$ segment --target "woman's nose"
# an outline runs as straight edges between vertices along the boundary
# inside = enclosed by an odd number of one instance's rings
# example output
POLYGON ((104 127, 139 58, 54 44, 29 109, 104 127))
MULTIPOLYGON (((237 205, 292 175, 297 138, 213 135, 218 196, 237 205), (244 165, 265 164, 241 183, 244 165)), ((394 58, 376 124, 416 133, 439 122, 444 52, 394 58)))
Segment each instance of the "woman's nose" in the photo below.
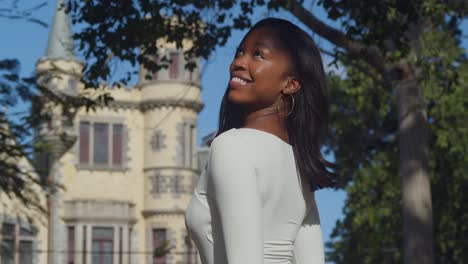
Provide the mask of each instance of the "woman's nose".
POLYGON ((231 70, 246 70, 247 68, 247 62, 245 57, 247 57, 241 55, 234 59, 231 64, 231 70))

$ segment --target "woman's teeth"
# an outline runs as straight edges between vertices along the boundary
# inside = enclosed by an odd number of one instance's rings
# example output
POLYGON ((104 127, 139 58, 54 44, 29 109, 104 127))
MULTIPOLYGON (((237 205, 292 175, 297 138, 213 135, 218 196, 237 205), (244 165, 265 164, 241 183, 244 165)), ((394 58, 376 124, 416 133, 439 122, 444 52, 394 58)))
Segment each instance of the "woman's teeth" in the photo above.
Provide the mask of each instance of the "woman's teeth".
POLYGON ((246 83, 247 82, 237 77, 233 77, 232 80, 234 82, 241 83, 239 84, 245 85, 246 83))

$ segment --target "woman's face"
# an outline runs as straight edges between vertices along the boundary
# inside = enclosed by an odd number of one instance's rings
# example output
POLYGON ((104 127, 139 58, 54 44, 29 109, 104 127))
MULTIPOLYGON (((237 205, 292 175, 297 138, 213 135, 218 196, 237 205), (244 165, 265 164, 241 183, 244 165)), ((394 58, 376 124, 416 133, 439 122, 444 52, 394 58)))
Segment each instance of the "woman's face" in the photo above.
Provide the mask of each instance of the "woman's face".
POLYGON ((287 52, 280 48, 278 41, 275 38, 276 34, 271 28, 263 27, 251 31, 240 45, 235 58, 230 66, 230 72, 231 78, 229 84, 230 89, 228 97, 231 102, 242 106, 249 111, 255 111, 277 104, 281 98, 281 92, 288 84, 291 65, 291 60, 287 52))

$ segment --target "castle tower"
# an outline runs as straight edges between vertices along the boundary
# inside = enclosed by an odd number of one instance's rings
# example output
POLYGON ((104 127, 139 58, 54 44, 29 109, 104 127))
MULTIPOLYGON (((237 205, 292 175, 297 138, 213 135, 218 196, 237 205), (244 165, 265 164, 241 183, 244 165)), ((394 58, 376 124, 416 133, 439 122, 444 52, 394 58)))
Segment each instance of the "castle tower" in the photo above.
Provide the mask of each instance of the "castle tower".
MULTIPOLYGON (((184 213, 192 193, 194 182, 199 173, 196 145, 197 131, 197 117, 203 106, 200 96, 201 92, 199 66, 192 72, 184 69, 185 61, 183 57, 183 51, 167 44, 163 44, 159 50, 159 57, 166 56, 170 60, 169 67, 151 75, 152 80, 147 80, 146 76, 151 73, 142 68, 140 75, 141 103, 145 123, 144 140, 144 215, 146 224, 147 250, 152 250, 162 241, 177 241, 166 258, 167 263, 195 263, 197 257, 187 236, 184 221, 184 213)), ((154 263, 148 259, 146 263, 154 263)))
MULTIPOLYGON (((54 146, 52 153, 43 160, 48 169, 47 178, 66 187, 58 192, 51 192, 48 197, 49 216, 47 229, 48 235, 48 264, 74 263, 78 264, 105 263, 137 264, 166 263, 195 263, 198 257, 187 236, 184 223, 184 211, 190 200, 195 181, 200 172, 197 156, 197 117, 202 108, 199 64, 193 73, 185 69, 183 51, 170 44, 157 41, 160 56, 167 56, 170 61, 169 67, 152 74, 150 81, 144 77, 150 73, 142 67, 139 84, 130 88, 103 87, 115 100, 107 105, 100 105, 92 112, 82 108, 70 111, 50 102, 46 103, 42 109, 51 113, 51 121, 41 127, 37 134, 39 138, 54 146), (170 253, 160 258, 153 256, 154 250, 162 245, 164 241, 169 241, 170 253)), ((84 65, 74 57, 70 21, 63 7, 65 0, 58 0, 56 13, 52 25, 46 54, 36 65, 39 84, 58 97, 74 97, 83 88, 80 79, 84 65)), ((188 48, 190 43, 185 41, 184 48, 188 48)))
MULTIPOLYGON (((70 21, 65 11, 65 0, 58 0, 56 10, 49 37, 47 49, 44 57, 36 63, 37 84, 46 88, 57 97, 72 96, 76 94, 76 90, 82 71, 84 65, 75 58, 73 51, 73 45, 70 21)), ((42 105, 42 111, 48 112, 51 118, 48 122, 39 128, 36 134, 39 140, 46 143, 51 147, 48 153, 38 153, 40 167, 45 168, 45 177, 52 182, 60 182, 61 178, 59 158, 74 144, 76 138, 76 134, 73 129, 73 116, 69 109, 56 105, 49 101, 42 105)), ((47 263, 52 263, 56 264, 66 262, 58 251, 63 250, 65 240, 59 215, 58 209, 60 201, 60 194, 50 191, 47 197, 48 201, 48 237, 47 241, 48 249, 47 263)))

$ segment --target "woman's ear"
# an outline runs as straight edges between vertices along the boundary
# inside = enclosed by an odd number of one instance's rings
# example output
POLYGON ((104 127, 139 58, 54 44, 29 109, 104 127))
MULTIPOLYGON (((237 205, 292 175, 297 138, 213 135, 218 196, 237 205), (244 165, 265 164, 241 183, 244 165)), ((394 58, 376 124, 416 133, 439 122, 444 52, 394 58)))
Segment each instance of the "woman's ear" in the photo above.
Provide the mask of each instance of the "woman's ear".
POLYGON ((289 77, 285 89, 282 91, 285 93, 293 94, 297 92, 301 87, 301 82, 297 79, 299 78, 293 77, 289 77))

